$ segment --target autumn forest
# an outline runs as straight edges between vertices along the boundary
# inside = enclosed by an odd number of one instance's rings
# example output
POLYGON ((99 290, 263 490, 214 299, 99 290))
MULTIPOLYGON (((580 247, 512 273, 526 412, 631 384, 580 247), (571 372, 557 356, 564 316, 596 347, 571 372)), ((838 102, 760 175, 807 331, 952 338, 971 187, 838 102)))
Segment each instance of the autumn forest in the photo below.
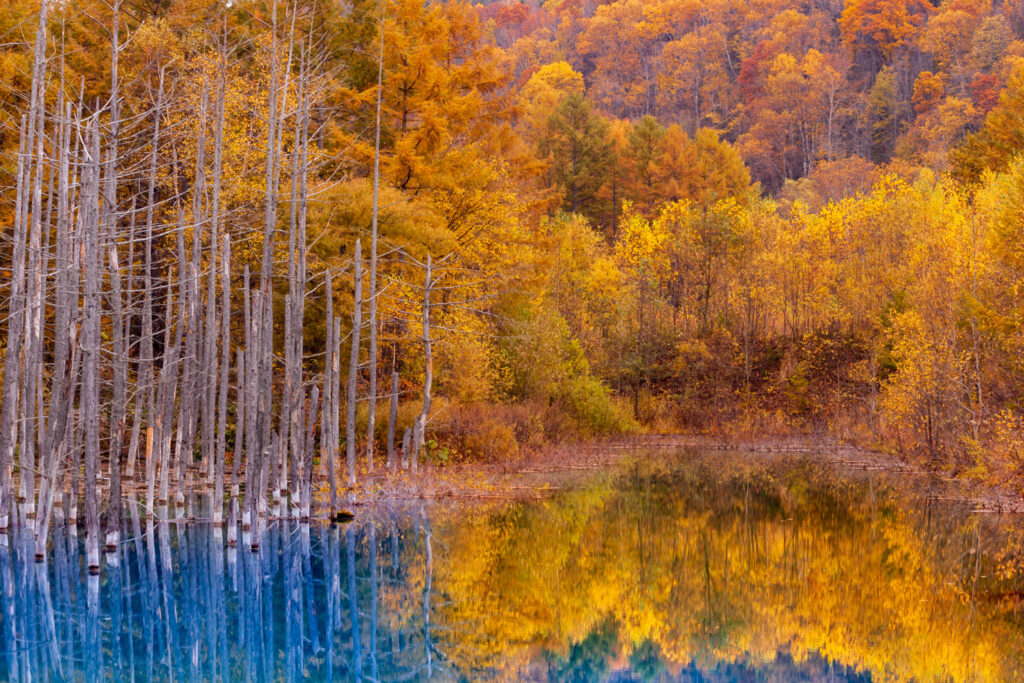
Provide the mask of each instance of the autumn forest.
POLYGON ((651 665, 650 680, 729 652, 744 666, 830 667, 900 680, 1013 680, 1019 616, 1023 551, 972 514, 1023 505, 1024 448, 1024 0, 0 0, 0 678, 93 662, 74 648, 121 649, 121 611, 99 618, 134 575, 147 592, 125 599, 150 635, 125 625, 126 653, 147 642, 149 664, 184 673, 173 643, 199 636, 164 622, 187 605, 196 625, 204 620, 187 584, 224 599, 223 571, 239 547, 252 552, 235 573, 235 603, 211 602, 256 640, 275 617, 276 576, 287 582, 288 645, 243 640, 239 657, 256 658, 231 675, 235 655, 199 654, 211 678, 305 679, 304 646, 332 678, 336 660, 355 681, 376 658, 378 582, 393 614, 393 670, 400 681, 470 671, 554 681, 578 663, 604 672, 651 665), (789 607, 817 589, 835 597, 826 551, 810 551, 801 530, 843 557, 842 571, 884 584, 894 599, 939 586, 897 646, 872 642, 880 607, 839 634, 785 622, 753 664, 714 640, 773 601, 767 577, 784 575, 789 607), (718 444, 796 444, 928 481, 921 497, 878 491, 870 482, 814 467, 691 453, 663 471, 593 466, 612 449, 647 444, 639 459, 680 438, 718 444), (527 618, 493 597, 570 581, 590 608, 572 623, 562 595, 525 600, 527 618), (767 581, 757 606, 729 598, 730 546, 746 544, 748 582, 767 581), (900 659, 930 621, 968 623, 959 643, 900 659), (49 600, 77 582, 78 523, 84 522, 83 573, 89 603, 56 610, 69 635, 57 635, 49 600), (493 477, 546 471, 562 455, 562 469, 626 473, 594 485, 493 477), (432 628, 435 618, 476 624, 529 662, 432 628), (676 612, 674 572, 696 565, 685 594, 707 605, 703 621, 676 612), (408 503, 457 496, 502 503, 464 516, 408 503), (26 623, 54 643, 47 665, 27 661, 26 623), (675 640, 646 619, 690 619, 675 640), (1014 636, 976 659, 976 647, 1004 631, 1014 636), (602 561, 560 554, 586 541, 602 561), (432 519, 452 546, 440 546, 435 577, 432 519), (522 492, 557 495, 542 506, 520 502, 522 492), (935 508, 936 500, 972 501, 973 510, 935 508), (350 600, 351 631, 342 633, 342 593, 350 600), (990 633, 974 633, 976 598, 990 633), (377 549, 394 557, 390 575, 377 565, 377 549), (914 578, 897 587, 890 561, 914 578), (635 574, 614 573, 635 554, 635 574), (321 628, 330 654, 316 649, 321 628))
POLYGON ((1024 485, 1021 387, 1024 168, 1024 4, 1010 0, 654 1, 489 3, 244 1, 14 0, 0 9, 0 145, 3 179, 5 343, 0 466, 5 491, 17 468, 18 500, 44 518, 85 452, 149 484, 149 506, 185 489, 193 465, 220 490, 273 483, 274 497, 291 487, 299 506, 313 469, 341 486, 343 457, 349 486, 376 462, 502 459, 555 442, 643 431, 825 435, 897 454, 950 473, 1015 487, 1024 485), (244 459, 260 452, 262 474, 244 459))

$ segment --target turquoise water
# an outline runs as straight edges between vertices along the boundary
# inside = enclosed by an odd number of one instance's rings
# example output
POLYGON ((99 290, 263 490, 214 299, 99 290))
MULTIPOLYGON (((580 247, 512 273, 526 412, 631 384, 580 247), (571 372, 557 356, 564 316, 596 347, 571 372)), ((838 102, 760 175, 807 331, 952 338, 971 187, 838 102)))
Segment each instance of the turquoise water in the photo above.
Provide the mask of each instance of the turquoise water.
POLYGON ((118 554, 106 557, 100 577, 86 576, 82 537, 67 527, 56 528, 48 561, 37 564, 20 533, 0 538, 0 680, 253 680, 500 680, 875 681, 1021 681, 1024 632, 1021 604, 1020 538, 1014 520, 976 514, 967 505, 944 503, 927 482, 880 479, 812 463, 693 453, 674 463, 639 461, 621 471, 579 480, 538 501, 463 507, 421 505, 362 513, 349 526, 273 522, 258 552, 227 548, 221 530, 204 523, 147 523, 129 514, 118 554))

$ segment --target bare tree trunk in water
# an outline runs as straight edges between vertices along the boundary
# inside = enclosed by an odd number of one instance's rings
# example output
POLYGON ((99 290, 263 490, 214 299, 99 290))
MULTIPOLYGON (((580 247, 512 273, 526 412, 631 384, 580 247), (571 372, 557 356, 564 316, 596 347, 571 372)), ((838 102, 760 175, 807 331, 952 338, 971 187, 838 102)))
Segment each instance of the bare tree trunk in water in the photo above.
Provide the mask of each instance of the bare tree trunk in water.
MULTIPOLYGON (((174 343, 179 352, 174 356, 180 366, 180 395, 174 439, 174 461, 168 461, 168 468, 165 472, 166 495, 161 496, 166 504, 169 500, 171 478, 176 468, 177 472, 176 484, 177 500, 179 508, 183 503, 184 470, 186 441, 190 439, 190 429, 192 425, 192 409, 194 405, 192 386, 194 378, 194 336, 190 330, 193 310, 192 288, 189 283, 194 275, 192 264, 187 261, 185 246, 185 216, 181 203, 177 201, 176 242, 178 265, 177 275, 179 294, 177 323, 174 343)), ((167 425, 168 431, 174 419, 175 402, 173 393, 167 411, 167 425)), ((187 447, 191 451, 191 442, 187 447)))
POLYGON ((125 420, 124 411, 127 377, 127 351, 123 336, 124 324, 124 313, 121 294, 120 269, 117 253, 116 243, 113 239, 110 244, 110 280, 112 287, 114 342, 114 374, 113 403, 111 408, 110 431, 109 442, 110 446, 109 471, 110 485, 105 549, 107 553, 116 552, 120 537, 122 439, 125 420))
POLYGON ((335 463, 339 454, 340 442, 341 418, 340 412, 341 402, 341 383, 340 374, 341 352, 341 316, 335 316, 333 322, 333 368, 332 372, 333 378, 333 386, 332 391, 334 398, 331 417, 332 427, 332 459, 329 464, 331 469, 330 473, 331 489, 332 512, 338 508, 337 485, 337 470, 335 463))
POLYGON ((86 156, 82 182, 82 221, 84 229, 84 313, 83 334, 84 370, 82 398, 83 420, 85 424, 85 478, 84 485, 87 532, 86 544, 87 566, 90 574, 99 574, 99 543, 100 527, 97 484, 97 472, 100 448, 99 415, 100 314, 99 234, 99 198, 100 150, 98 124, 94 117, 88 126, 89 149, 86 156))
POLYGON ((300 117, 296 117, 293 148, 291 152, 291 167, 287 253, 288 283, 284 309, 284 372, 279 425, 284 434, 285 452, 281 452, 279 487, 275 489, 275 497, 283 502, 287 513, 288 488, 286 483, 291 479, 293 514, 298 515, 295 499, 298 495, 299 485, 295 469, 298 452, 301 447, 302 438, 300 422, 301 360, 296 357, 296 345, 294 337, 298 326, 295 321, 299 289, 302 285, 298 281, 297 270, 298 194, 300 117))
POLYGON ((356 483, 355 465, 356 461, 356 392, 359 361, 360 334, 361 330, 362 284, 361 242, 357 239, 355 244, 354 259, 354 297, 353 322, 347 391, 346 456, 348 484, 352 488, 356 483))
POLYGON ((56 271, 54 366, 51 388, 51 403, 41 452, 44 462, 39 494, 39 523, 36 530, 35 556, 37 561, 44 560, 54 499, 60 480, 60 469, 69 450, 65 443, 65 436, 75 396, 80 357, 78 352, 76 321, 78 317, 78 300, 71 296, 71 284, 79 279, 73 265, 74 241, 70 235, 69 184, 70 164, 71 108, 68 102, 61 122, 58 149, 58 202, 56 228, 56 271))
POLYGON ((161 383, 164 387, 162 398, 160 458, 160 487, 158 505, 162 511, 160 515, 161 519, 166 518, 166 510, 169 500, 170 483, 172 474, 171 452, 174 420, 174 407, 178 391, 183 320, 181 311, 185 303, 179 299, 177 312, 172 308, 173 294, 168 290, 167 297, 168 302, 165 323, 167 331, 172 329, 172 317, 176 312, 179 320, 173 325, 174 333, 173 343, 165 334, 165 349, 170 347, 170 352, 165 352, 161 372, 161 383))
MULTIPOLYGON (((154 123, 154 130, 149 162, 147 186, 146 231, 144 259, 142 329, 140 356, 141 385, 146 392, 147 456, 146 465, 147 491, 147 508, 152 515, 153 488, 155 479, 155 463, 152 457, 152 431, 157 419, 157 411, 154 360, 153 283, 152 262, 156 177, 163 102, 163 85, 164 71, 161 69, 154 123)), ((135 454, 130 452, 125 475, 130 477, 134 475, 136 460, 135 454)))
POLYGON ((290 385, 290 429, 292 481, 291 492, 292 516, 301 516, 304 509, 308 510, 308 506, 302 497, 303 483, 302 475, 306 468, 306 460, 313 457, 305 448, 304 427, 307 421, 304 416, 305 404, 302 386, 302 367, 304 354, 303 335, 306 276, 306 232, 307 210, 306 201, 308 165, 308 104, 307 59, 304 54, 299 79, 299 106, 295 122, 295 136, 293 162, 290 244, 291 251, 289 259, 290 281, 289 293, 291 300, 287 310, 291 325, 286 338, 286 342, 290 363, 288 371, 291 380, 286 379, 286 386, 290 385))
MULTIPOLYGON (((174 327, 174 338, 168 353, 166 344, 161 373, 161 384, 164 388, 162 397, 161 430, 161 479, 158 505, 161 519, 166 518, 166 508, 168 504, 173 466, 171 459, 172 435, 175 439, 176 449, 180 456, 183 421, 188 421, 187 413, 190 401, 186 400, 188 375, 182 365, 182 348, 188 308, 187 282, 189 270, 186 263, 184 244, 184 214, 180 201, 176 201, 177 278, 179 282, 177 308, 177 321, 174 327), (178 412, 178 434, 174 435, 174 409, 178 392, 179 374, 182 387, 182 406, 178 412)), ((171 330, 173 290, 169 285, 166 292, 168 302, 165 320, 165 330, 171 330)), ((169 340, 165 334, 165 345, 169 340)))
POLYGON ((368 470, 372 472, 374 468, 374 451, 377 392, 377 294, 378 240, 379 208, 380 165, 381 118, 382 102, 384 53, 384 13, 387 6, 381 2, 380 44, 378 62, 378 76, 376 110, 374 168, 372 200, 371 245, 369 289, 369 360, 368 415, 366 455, 368 470))
MULTIPOLYGON (((77 534, 77 528, 83 445, 81 395, 82 397, 81 372, 76 374, 77 386, 75 390, 78 396, 71 395, 69 409, 69 426, 72 430, 70 441, 71 470, 69 480, 69 489, 66 493, 64 511, 70 534, 77 534), (75 408, 76 397, 79 405, 75 408)), ((82 290, 81 279, 83 256, 82 251, 84 236, 82 208, 81 182, 83 175, 83 164, 72 165, 72 173, 68 188, 79 186, 77 227, 73 231, 67 287, 67 299, 73 307, 70 313, 72 321, 78 321, 78 346, 81 351, 82 323, 80 296, 82 290)), ((85 142, 82 133, 81 102, 75 112, 74 126, 69 123, 69 134, 73 140, 70 158, 82 160, 82 146, 85 142)), ((69 214, 68 230, 71 230, 71 214, 69 214)))
MULTIPOLYGON (((11 509, 11 470, 19 423, 28 427, 32 406, 22 401, 19 412, 19 394, 22 389, 22 353, 24 349, 26 365, 31 362, 33 353, 32 341, 41 331, 23 328, 35 302, 25 296, 26 273, 25 269, 26 243, 30 240, 35 244, 41 233, 41 191, 44 168, 44 121, 48 1, 42 0, 38 19, 28 116, 22 120, 21 137, 23 144, 18 161, 17 186, 15 191, 14 248, 11 281, 7 346, 4 369, 3 400, 0 410, 0 529, 6 529, 11 509), (32 185, 31 227, 29 223, 29 189, 32 185)), ((34 454, 26 442, 20 450, 21 484, 18 497, 23 502, 27 519, 30 512, 28 502, 34 495, 34 454)), ((38 250, 30 249, 29 257, 36 263, 38 250)), ((34 369, 26 367, 24 373, 28 379, 34 369)), ((39 275, 38 271, 31 276, 34 281, 39 275)))
POLYGON ((124 337, 124 312, 118 246, 118 215, 117 211, 119 114, 120 109, 118 72, 119 42, 119 20, 121 0, 114 0, 111 40, 110 142, 108 146, 103 197, 103 222, 109 255, 113 337, 113 379, 111 413, 108 431, 110 485, 105 550, 109 553, 116 552, 120 538, 121 486, 121 468, 128 368, 126 343, 124 337))
POLYGON ((263 336, 262 332, 263 312, 263 298, 261 290, 254 290, 252 294, 252 326, 250 333, 256 352, 252 370, 252 391, 250 395, 256 404, 253 417, 253 427, 250 433, 253 445, 251 452, 247 452, 247 485, 246 494, 249 505, 250 548, 257 551, 259 547, 259 516, 262 510, 264 491, 260 490, 265 487, 267 482, 263 478, 263 471, 266 459, 264 455, 267 447, 264 437, 265 431, 264 420, 269 418, 266 408, 266 397, 258 395, 262 391, 263 365, 263 336))
POLYGON ((245 432, 247 420, 245 373, 245 351, 240 348, 236 350, 235 381, 236 395, 235 432, 231 478, 231 495, 228 524, 228 546, 233 548, 237 546, 237 528, 240 522, 239 515, 239 466, 243 457, 245 440, 245 432))
MULTIPOLYGON (((194 462, 195 440, 197 425, 202 424, 200 470, 204 468, 213 445, 212 422, 215 412, 207 402, 209 397, 206 388, 209 380, 206 365, 203 323, 203 305, 201 294, 202 225, 207 221, 203 199, 206 194, 206 127, 208 108, 208 94, 204 78, 199 115, 194 186, 192 190, 192 211, 193 227, 190 253, 187 265, 189 275, 183 286, 187 294, 187 332, 183 371, 184 375, 181 403, 185 409, 179 420, 177 458, 178 470, 176 500, 179 514, 185 514, 185 488, 192 480, 191 466, 194 462)), ((212 263, 210 276, 216 273, 216 264, 212 263)))
POLYGON ((227 409, 231 359, 230 342, 230 321, 231 309, 230 286, 230 238, 225 233, 223 240, 221 263, 222 296, 221 307, 221 330, 220 369, 215 464, 215 483, 213 521, 218 526, 222 523, 224 502, 224 472, 226 452, 227 409))
MULTIPOLYGON (((223 32, 218 47, 218 71, 214 117, 214 155, 210 204, 209 272, 207 285, 206 344, 204 353, 205 377, 207 383, 206 406, 203 417, 204 464, 207 469, 207 483, 213 483, 215 488, 213 520, 215 525, 220 525, 223 518, 223 459, 225 451, 222 435, 226 429, 227 380, 231 358, 229 344, 223 344, 228 338, 224 333, 223 323, 229 314, 222 299, 221 306, 222 326, 218 331, 216 308, 218 251, 226 259, 230 243, 226 241, 222 248, 220 235, 222 218, 221 196, 223 167, 223 136, 225 120, 226 61, 225 50, 226 37, 223 32), (222 347, 218 358, 217 341, 218 333, 222 341, 222 347), (213 422, 216 403, 216 428, 213 422)), ((228 280, 228 270, 224 269, 222 275, 228 280)))
POLYGON ((25 202, 28 148, 30 135, 29 128, 34 126, 34 119, 30 122, 22 118, 14 215, 12 270, 8 309, 2 404, 0 408, 0 531, 8 528, 11 506, 13 457, 18 427, 17 417, 21 378, 21 354, 23 343, 26 234, 22 206, 25 202))
MULTIPOLYGON (((266 458, 273 457, 271 442, 272 430, 272 397, 268 394, 272 387, 273 319, 273 294, 271 286, 273 263, 273 245, 277 219, 279 166, 280 168, 278 133, 282 124, 278 100, 280 93, 279 81, 277 0, 272 0, 271 20, 271 76, 268 101, 268 130, 266 152, 263 249, 260 276, 260 308, 253 311, 254 318, 259 319, 260 347, 257 360, 259 376, 257 387, 259 393, 256 397, 261 469, 270 463, 266 458)), ((253 530, 253 542, 258 550, 257 520, 252 518, 253 530)), ((262 508, 262 492, 257 492, 257 508, 262 508)), ((279 481, 277 490, 284 489, 284 483, 279 481)), ((285 477, 283 467, 281 477, 285 477)))
POLYGON ((339 369, 335 348, 335 319, 333 313, 333 284, 330 269, 325 272, 326 320, 326 333, 323 384, 324 397, 321 412, 321 442, 322 466, 328 480, 331 498, 329 516, 335 511, 336 499, 335 460, 337 453, 338 442, 336 428, 338 417, 338 397, 335 380, 335 376, 339 369))
POLYGON ((255 332, 249 268, 245 266, 243 277, 243 296, 245 336, 244 376, 239 379, 239 389, 245 402, 244 446, 245 460, 245 478, 246 486, 242 509, 242 527, 245 531, 251 528, 251 510, 253 506, 254 475, 257 459, 255 455, 257 444, 255 424, 256 408, 255 385, 256 359, 259 353, 255 332))
MULTIPOLYGON (((47 165, 45 142, 45 92, 41 89, 35 108, 35 150, 28 150, 33 164, 30 220, 28 224, 28 264, 26 277, 27 293, 25 304, 25 322, 23 360, 23 377, 20 426, 22 435, 19 450, 21 484, 19 490, 19 500, 21 504, 21 517, 27 530, 31 530, 35 524, 35 474, 37 466, 37 439, 42 436, 43 423, 36 420, 36 411, 42 388, 44 292, 42 254, 42 234, 44 230, 49 234, 49 220, 43 225, 42 188, 47 165)), ((45 63, 39 76, 44 77, 45 63)))
MULTIPOLYGON (((135 253, 137 238, 137 199, 133 193, 131 200, 129 228, 129 243, 128 248, 125 298, 124 307, 125 312, 123 334, 128 355, 125 360, 126 366, 130 365, 129 359, 131 354, 133 318, 136 314, 135 295, 139 288, 139 284, 136 280, 135 253)), ((143 375, 141 357, 135 361, 135 376, 131 394, 131 428, 129 433, 126 462, 134 462, 137 458, 142 429, 142 419, 144 415, 144 392, 146 385, 142 379, 143 375)), ((130 478, 128 474, 123 475, 130 478)))
POLYGON ((301 511, 300 515, 302 519, 308 521, 310 517, 311 505, 312 473, 313 473, 312 460, 317 420, 317 415, 320 404, 320 390, 315 385, 312 389, 306 413, 305 456, 303 463, 301 501, 301 511))

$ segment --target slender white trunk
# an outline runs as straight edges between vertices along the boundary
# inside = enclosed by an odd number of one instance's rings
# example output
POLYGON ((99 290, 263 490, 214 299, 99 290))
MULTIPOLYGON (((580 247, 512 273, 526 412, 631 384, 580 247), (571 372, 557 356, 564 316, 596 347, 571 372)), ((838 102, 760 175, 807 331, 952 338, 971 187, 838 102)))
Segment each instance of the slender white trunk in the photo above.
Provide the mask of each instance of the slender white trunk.
POLYGON ((108 553, 116 551, 120 538, 121 484, 121 469, 128 367, 124 330, 124 311, 118 245, 118 214, 117 210, 119 119, 120 108, 118 75, 120 0, 113 0, 113 21, 111 31, 111 94, 109 103, 110 115, 110 139, 107 149, 106 169, 104 174, 103 215, 104 238, 109 256, 109 279, 111 291, 109 297, 112 309, 113 365, 113 380, 111 410, 108 430, 110 487, 105 548, 108 553))
POLYGON ((226 452, 226 439, 229 374, 231 361, 230 328, 231 303, 230 292, 230 238, 225 234, 222 239, 221 275, 222 285, 221 320, 221 347, 216 446, 213 520, 215 525, 219 525, 222 521, 224 502, 224 472, 226 452))
POLYGON ((338 370, 338 362, 335 352, 335 319, 333 313, 333 285, 330 268, 325 272, 326 322, 325 356, 323 377, 322 381, 324 390, 323 403, 321 411, 321 449, 322 465, 327 477, 331 497, 329 516, 335 512, 336 500, 335 461, 338 443, 335 428, 338 416, 337 409, 338 396, 336 392, 335 374, 338 370))
POLYGON ((99 541, 100 527, 97 482, 100 451, 99 416, 99 378, 101 349, 100 314, 99 214, 100 148, 98 124, 94 117, 89 123, 87 133, 89 148, 85 156, 86 167, 83 172, 81 213, 84 232, 83 254, 84 258, 84 311, 83 334, 84 371, 81 409, 85 430, 85 478, 84 485, 87 532, 86 545, 87 565, 89 573, 94 574, 99 572, 99 541))
POLYGON ((432 283, 432 269, 431 258, 428 253, 426 265, 426 271, 422 320, 424 354, 425 362, 425 379, 423 393, 423 405, 421 413, 417 416, 414 427, 414 440, 412 458, 412 470, 416 471, 418 467, 419 452, 424 443, 426 424, 429 418, 430 411, 433 374, 432 361, 432 346, 430 334, 430 312, 431 308, 430 295, 432 283))
POLYGON ((355 430, 356 422, 357 379, 358 375, 360 339, 362 320, 362 262, 360 241, 356 239, 353 264, 354 272, 354 287, 353 326, 351 336, 350 358, 347 390, 346 451, 346 458, 348 481, 349 487, 354 487, 356 483, 356 434, 355 430))
POLYGON ((386 5, 382 3, 382 12, 380 28, 380 43, 378 59, 378 74, 376 112, 373 189, 372 206, 370 272, 368 297, 369 303, 369 348, 368 371, 369 375, 368 398, 368 415, 366 457, 369 471, 373 472, 377 392, 377 285, 378 249, 381 124, 384 54, 384 13, 386 5))
MULTIPOLYGON (((25 262, 29 205, 28 196, 32 175, 32 160, 38 158, 37 187, 41 193, 41 175, 43 171, 42 146, 42 128, 45 87, 48 1, 41 0, 37 28, 28 115, 22 120, 16 186, 13 238, 14 242, 4 372, 2 405, 0 409, 0 529, 6 529, 9 521, 12 482, 11 476, 19 413, 19 397, 22 387, 22 370, 21 357, 24 344, 25 302, 25 262)), ((25 477, 31 477, 31 472, 24 468, 26 452, 22 449, 22 497, 25 496, 25 477)), ((32 223, 38 222, 40 201, 33 202, 32 223)), ((31 407, 22 405, 22 412, 27 412, 31 407)))

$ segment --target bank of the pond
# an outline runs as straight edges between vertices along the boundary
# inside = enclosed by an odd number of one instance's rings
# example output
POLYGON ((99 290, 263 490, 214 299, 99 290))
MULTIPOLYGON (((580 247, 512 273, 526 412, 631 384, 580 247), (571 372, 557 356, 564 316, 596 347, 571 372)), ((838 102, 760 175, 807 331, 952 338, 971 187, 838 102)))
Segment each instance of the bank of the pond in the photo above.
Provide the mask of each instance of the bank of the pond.
MULTIPOLYGON (((663 458, 667 461, 686 457, 696 451, 748 453, 753 457, 801 458, 841 470, 900 474, 927 479, 935 488, 935 498, 969 506, 978 512, 1024 514, 1024 499, 1007 489, 942 473, 884 453, 826 439, 795 436, 761 440, 745 439, 732 440, 700 435, 637 435, 633 436, 548 446, 523 453, 514 459, 501 461, 476 461, 457 463, 422 462, 417 471, 377 467, 372 473, 360 468, 357 487, 341 487, 339 497, 344 508, 370 508, 418 501, 449 501, 467 504, 482 501, 509 501, 542 498, 557 490, 569 487, 595 473, 614 472, 634 458, 663 458)), ((327 515, 330 500, 327 480, 317 480, 316 498, 323 515, 327 515)))

